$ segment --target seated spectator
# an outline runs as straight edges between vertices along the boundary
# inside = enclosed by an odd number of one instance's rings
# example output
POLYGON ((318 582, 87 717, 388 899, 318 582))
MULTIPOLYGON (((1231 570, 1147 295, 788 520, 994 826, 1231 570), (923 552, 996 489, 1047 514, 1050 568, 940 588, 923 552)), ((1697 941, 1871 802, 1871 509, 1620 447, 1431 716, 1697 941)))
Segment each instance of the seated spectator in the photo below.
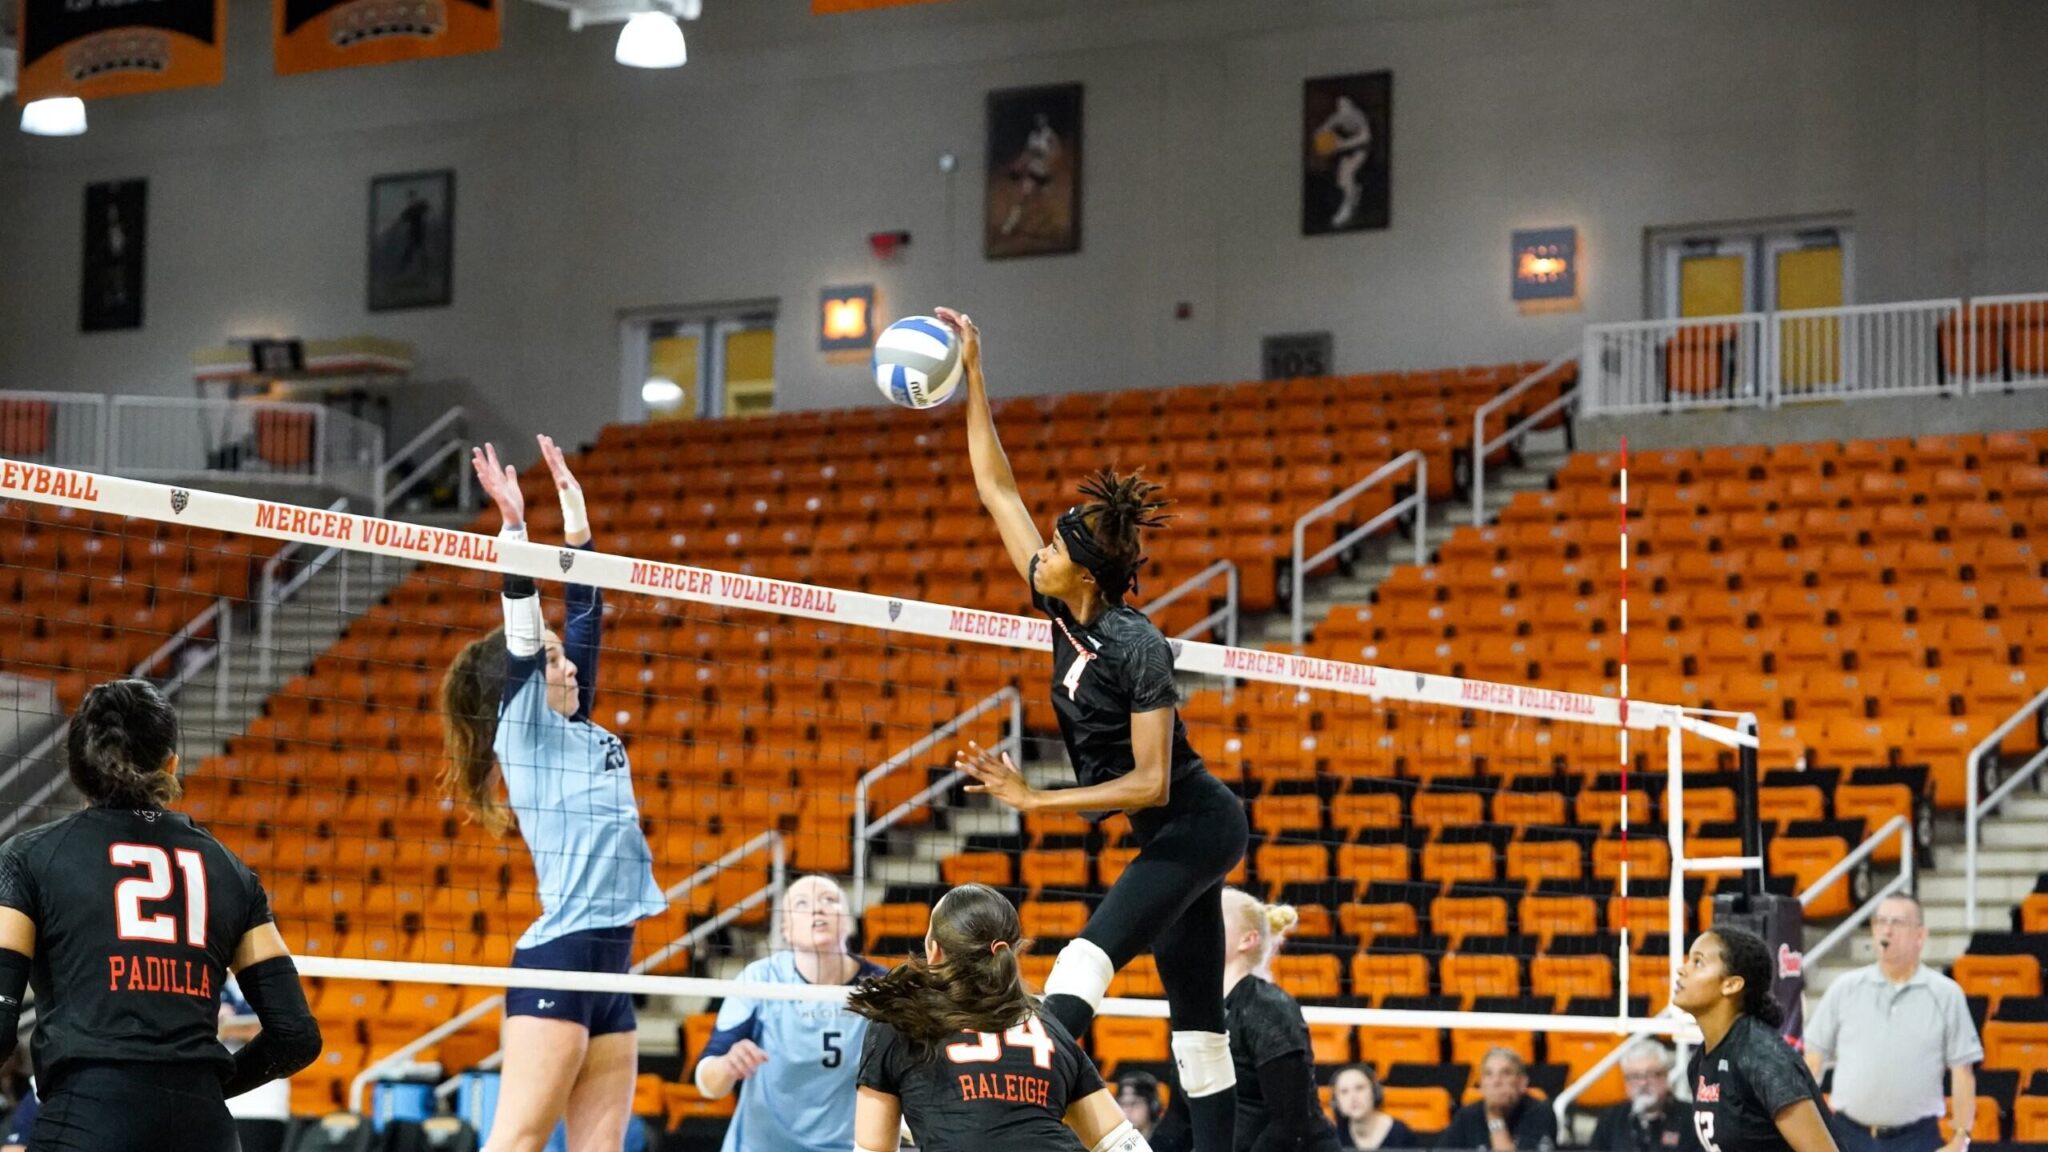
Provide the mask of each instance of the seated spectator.
POLYGON ((1334 1117, 1339 1145, 1345 1148, 1368 1150, 1384 1148, 1394 1149, 1419 1147, 1415 1134, 1404 1122, 1381 1110, 1384 1095, 1373 1066, 1360 1064, 1341 1068, 1331 1082, 1334 1117))
POLYGON ((1117 1100, 1128 1121, 1138 1133, 1150 1140, 1165 1110, 1162 1100, 1161 1086, 1157 1078, 1148 1072, 1136 1071, 1122 1074, 1117 1081, 1117 1100))
POLYGON ((1519 1054, 1507 1048, 1494 1048, 1483 1058, 1480 1069, 1480 1101, 1458 1109, 1438 1141, 1438 1147, 1449 1149, 1472 1149, 1508 1152, 1519 1150, 1547 1150, 1557 1147, 1558 1129, 1554 1113, 1543 1101, 1529 1098, 1527 1065, 1519 1054))
POLYGON ((1660 1041, 1642 1036, 1630 1044, 1620 1063, 1629 1099, 1600 1113, 1589 1147, 1599 1152, 1700 1152, 1690 1106, 1674 1096, 1671 1085, 1676 1055, 1660 1041))

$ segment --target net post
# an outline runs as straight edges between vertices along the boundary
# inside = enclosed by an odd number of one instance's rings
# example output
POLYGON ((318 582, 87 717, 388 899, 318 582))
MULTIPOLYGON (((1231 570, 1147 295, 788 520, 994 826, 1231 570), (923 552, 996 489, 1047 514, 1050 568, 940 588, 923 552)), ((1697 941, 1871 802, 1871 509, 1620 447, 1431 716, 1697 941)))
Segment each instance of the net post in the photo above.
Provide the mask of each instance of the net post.
MULTIPOLYGON (((1743 855, 1762 861, 1765 853, 1758 801, 1759 773, 1759 749, 1755 743, 1738 745, 1737 754, 1739 770, 1739 813, 1741 825, 1743 855)), ((1744 869, 1742 891, 1745 898, 1761 895, 1764 890, 1763 868, 1744 869)), ((1753 738, 1759 735, 1759 724, 1754 714, 1744 713, 1737 722, 1738 731, 1753 738)))
POLYGON ((1667 835, 1673 863, 1670 869, 1667 926, 1671 971, 1675 975, 1680 969, 1684 952, 1684 884, 1683 763, 1682 728, 1675 713, 1667 731, 1666 747, 1667 763, 1667 835))

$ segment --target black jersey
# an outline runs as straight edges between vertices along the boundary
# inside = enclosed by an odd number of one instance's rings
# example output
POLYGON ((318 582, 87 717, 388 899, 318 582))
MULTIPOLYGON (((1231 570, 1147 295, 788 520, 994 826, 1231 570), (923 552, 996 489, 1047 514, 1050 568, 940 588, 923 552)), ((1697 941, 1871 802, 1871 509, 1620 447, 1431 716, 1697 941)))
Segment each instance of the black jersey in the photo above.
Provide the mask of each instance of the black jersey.
POLYGON ((1791 1147, 1778 1130, 1775 1118, 1783 1108, 1809 1098, 1826 1114, 1818 1088, 1802 1058, 1776 1029, 1750 1016, 1740 1016, 1715 1048, 1695 1050, 1688 1069, 1694 1092, 1693 1123, 1704 1152, 1790 1152, 1791 1147))
POLYGON ((1047 1149, 1082 1149, 1082 1143, 1061 1119, 1071 1105, 1105 1088, 1098 1072, 1064 1027, 1050 1014, 1041 1013, 1001 1034, 963 1031, 920 1057, 914 1046, 887 1023, 872 1022, 867 1026, 857 1080, 860 1086, 898 1097, 917 1147, 925 1152, 1036 1152, 1047 1149))
POLYGON ((237 857, 182 813, 92 808, 16 836, 0 847, 0 905, 18 910, 35 922, 36 944, 30 976, 38 1007, 33 1059, 48 1088, 75 1060, 213 1063, 226 1075, 234 1060, 217 1038, 220 995, 231 957, 248 931, 272 920, 267 898, 254 874, 237 857))
POLYGON ((1289 993, 1263 978, 1249 976, 1237 982, 1225 1001, 1227 1027, 1236 1075, 1235 1148, 1249 1150, 1272 1124, 1276 1112, 1291 1118, 1309 1117, 1308 1135, 1292 1146, 1306 1151, 1338 1148, 1335 1131, 1324 1118, 1312 1073, 1312 1045, 1299 1005, 1289 993), (1312 1074, 1290 1080, 1302 1095, 1298 1100, 1267 1101, 1259 1070, 1278 1059, 1299 1058, 1312 1074))
MULTIPOLYGON (((1130 716, 1177 705, 1173 649, 1164 634, 1141 612, 1125 603, 1108 605, 1091 624, 1081 625, 1062 602, 1033 592, 1033 603, 1050 618, 1054 664, 1052 697, 1062 737, 1080 784, 1093 785, 1128 774, 1134 767, 1130 716)), ((1205 767, 1189 742, 1184 724, 1176 712, 1173 722, 1170 779, 1176 781, 1205 767)), ((1037 560, 1031 566, 1034 582, 1037 560)))

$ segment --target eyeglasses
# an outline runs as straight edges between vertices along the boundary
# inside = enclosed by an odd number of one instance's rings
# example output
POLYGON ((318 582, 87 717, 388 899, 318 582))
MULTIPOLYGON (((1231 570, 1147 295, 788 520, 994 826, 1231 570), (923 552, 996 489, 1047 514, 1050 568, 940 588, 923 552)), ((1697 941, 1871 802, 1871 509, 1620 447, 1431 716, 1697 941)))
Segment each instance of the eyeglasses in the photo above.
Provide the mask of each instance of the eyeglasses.
POLYGON ((1659 1082, 1667 1079, 1667 1073, 1660 1070, 1646 1070, 1634 1072, 1624 1072, 1624 1081, 1633 1084, 1649 1084, 1659 1082))

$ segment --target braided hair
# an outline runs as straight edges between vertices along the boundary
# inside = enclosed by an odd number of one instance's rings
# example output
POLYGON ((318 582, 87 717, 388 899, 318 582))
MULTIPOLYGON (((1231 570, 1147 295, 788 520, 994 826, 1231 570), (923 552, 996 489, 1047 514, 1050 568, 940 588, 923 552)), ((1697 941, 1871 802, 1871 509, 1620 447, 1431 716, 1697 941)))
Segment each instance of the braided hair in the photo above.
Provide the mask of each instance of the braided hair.
POLYGON ((1745 983, 1738 1011, 1774 1028, 1783 1024, 1785 1014, 1774 993, 1776 964, 1768 944, 1755 933, 1736 927, 1718 927, 1710 931, 1720 942, 1724 969, 1727 975, 1742 978, 1745 983))
POLYGON ((150 681, 130 678, 104 682, 87 692, 75 713, 68 734, 68 773, 74 785, 93 807, 161 810, 182 793, 179 779, 165 769, 178 743, 178 719, 171 705, 150 681))
POLYGON ((1127 591, 1135 589, 1138 571, 1145 561, 1140 530, 1163 528, 1170 517, 1162 512, 1171 502, 1161 496, 1162 486, 1144 479, 1141 468, 1121 475, 1106 467, 1088 477, 1079 487, 1080 494, 1089 500, 1079 508, 1081 519, 1110 563, 1110 570, 1094 573, 1105 596, 1119 601, 1127 591))

